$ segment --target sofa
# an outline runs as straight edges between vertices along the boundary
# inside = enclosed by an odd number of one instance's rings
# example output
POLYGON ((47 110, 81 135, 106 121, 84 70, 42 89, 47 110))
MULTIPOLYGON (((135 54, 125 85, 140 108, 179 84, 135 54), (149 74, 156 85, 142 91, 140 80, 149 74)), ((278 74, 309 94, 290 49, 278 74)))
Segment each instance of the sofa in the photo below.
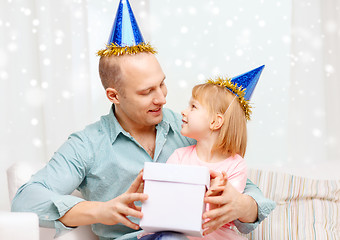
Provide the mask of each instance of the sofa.
MULTIPOLYGON (((263 192, 266 197, 275 201, 277 205, 275 209, 268 218, 261 223, 256 230, 249 234, 245 235, 248 239, 318 239, 340 239, 340 176, 330 180, 317 179, 309 177, 303 177, 278 171, 250 168, 248 171, 248 176, 263 192)), ((37 171, 42 165, 33 166, 25 163, 16 163, 7 170, 9 192, 10 200, 12 200, 18 188, 30 178, 31 174, 37 171)), ((81 226, 72 231, 66 233, 55 239, 62 240, 95 240, 99 239, 91 232, 90 226, 81 226)), ((31 233, 34 228, 39 232, 39 238, 34 237, 25 239, 39 240, 46 240, 53 239, 55 233, 55 229, 39 228, 38 226, 35 214, 28 215, 24 216, 27 218, 31 217, 31 223, 36 227, 31 227, 31 233)), ((11 229, 11 222, 7 223, 7 227, 2 226, 2 219, 6 216, 12 215, 12 219, 18 219, 22 218, 21 214, 28 214, 26 213, 0 213, 0 228, 11 229)), ((15 230, 13 232, 7 231, 4 236, 0 234, 0 239, 24 239, 22 238, 14 238, 15 230)), ((18 221, 12 220, 14 225, 13 229, 17 229, 18 221)), ((79 191, 72 194, 80 195, 79 191)))

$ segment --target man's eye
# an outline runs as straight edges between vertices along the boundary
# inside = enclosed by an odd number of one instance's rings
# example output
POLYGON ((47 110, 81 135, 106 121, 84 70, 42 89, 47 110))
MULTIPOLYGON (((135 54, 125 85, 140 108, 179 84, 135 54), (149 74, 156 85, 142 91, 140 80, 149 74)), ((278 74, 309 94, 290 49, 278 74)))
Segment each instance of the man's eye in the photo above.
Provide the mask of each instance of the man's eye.
POLYGON ((142 92, 142 95, 149 95, 151 92, 151 90, 147 90, 149 91, 142 92))

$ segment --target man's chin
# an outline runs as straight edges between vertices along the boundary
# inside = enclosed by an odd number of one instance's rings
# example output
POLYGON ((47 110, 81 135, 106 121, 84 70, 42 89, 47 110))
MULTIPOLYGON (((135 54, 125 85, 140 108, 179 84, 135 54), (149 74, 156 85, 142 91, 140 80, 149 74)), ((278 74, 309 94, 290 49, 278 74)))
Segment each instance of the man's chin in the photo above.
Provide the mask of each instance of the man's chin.
POLYGON ((162 112, 156 116, 155 116, 150 117, 149 115, 149 121, 147 121, 151 124, 149 125, 156 125, 160 123, 162 121, 163 117, 163 113, 162 112))

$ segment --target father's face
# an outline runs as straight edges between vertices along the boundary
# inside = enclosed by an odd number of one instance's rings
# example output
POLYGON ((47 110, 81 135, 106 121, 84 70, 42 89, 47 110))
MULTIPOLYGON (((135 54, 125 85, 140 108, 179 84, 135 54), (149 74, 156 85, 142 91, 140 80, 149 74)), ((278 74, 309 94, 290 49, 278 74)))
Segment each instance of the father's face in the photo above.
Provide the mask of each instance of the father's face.
POLYGON ((141 126, 152 126, 160 123, 163 117, 162 109, 164 104, 166 103, 167 88, 164 82, 165 76, 158 61, 154 55, 149 53, 140 53, 135 55, 125 57, 121 63, 121 69, 123 78, 122 81, 122 87, 123 93, 120 97, 120 102, 119 106, 124 114, 126 116, 131 120, 141 126))

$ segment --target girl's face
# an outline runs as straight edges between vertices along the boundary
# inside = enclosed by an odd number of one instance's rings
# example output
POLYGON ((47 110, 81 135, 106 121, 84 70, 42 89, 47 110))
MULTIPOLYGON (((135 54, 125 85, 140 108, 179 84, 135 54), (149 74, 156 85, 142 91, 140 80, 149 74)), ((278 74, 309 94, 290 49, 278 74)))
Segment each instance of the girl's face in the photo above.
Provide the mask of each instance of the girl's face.
POLYGON ((211 132, 210 127, 210 119, 208 111, 196 100, 191 98, 189 105, 186 109, 181 112, 182 116, 182 123, 183 121, 181 133, 182 135, 187 137, 192 138, 198 141, 203 137, 210 133, 211 132))

